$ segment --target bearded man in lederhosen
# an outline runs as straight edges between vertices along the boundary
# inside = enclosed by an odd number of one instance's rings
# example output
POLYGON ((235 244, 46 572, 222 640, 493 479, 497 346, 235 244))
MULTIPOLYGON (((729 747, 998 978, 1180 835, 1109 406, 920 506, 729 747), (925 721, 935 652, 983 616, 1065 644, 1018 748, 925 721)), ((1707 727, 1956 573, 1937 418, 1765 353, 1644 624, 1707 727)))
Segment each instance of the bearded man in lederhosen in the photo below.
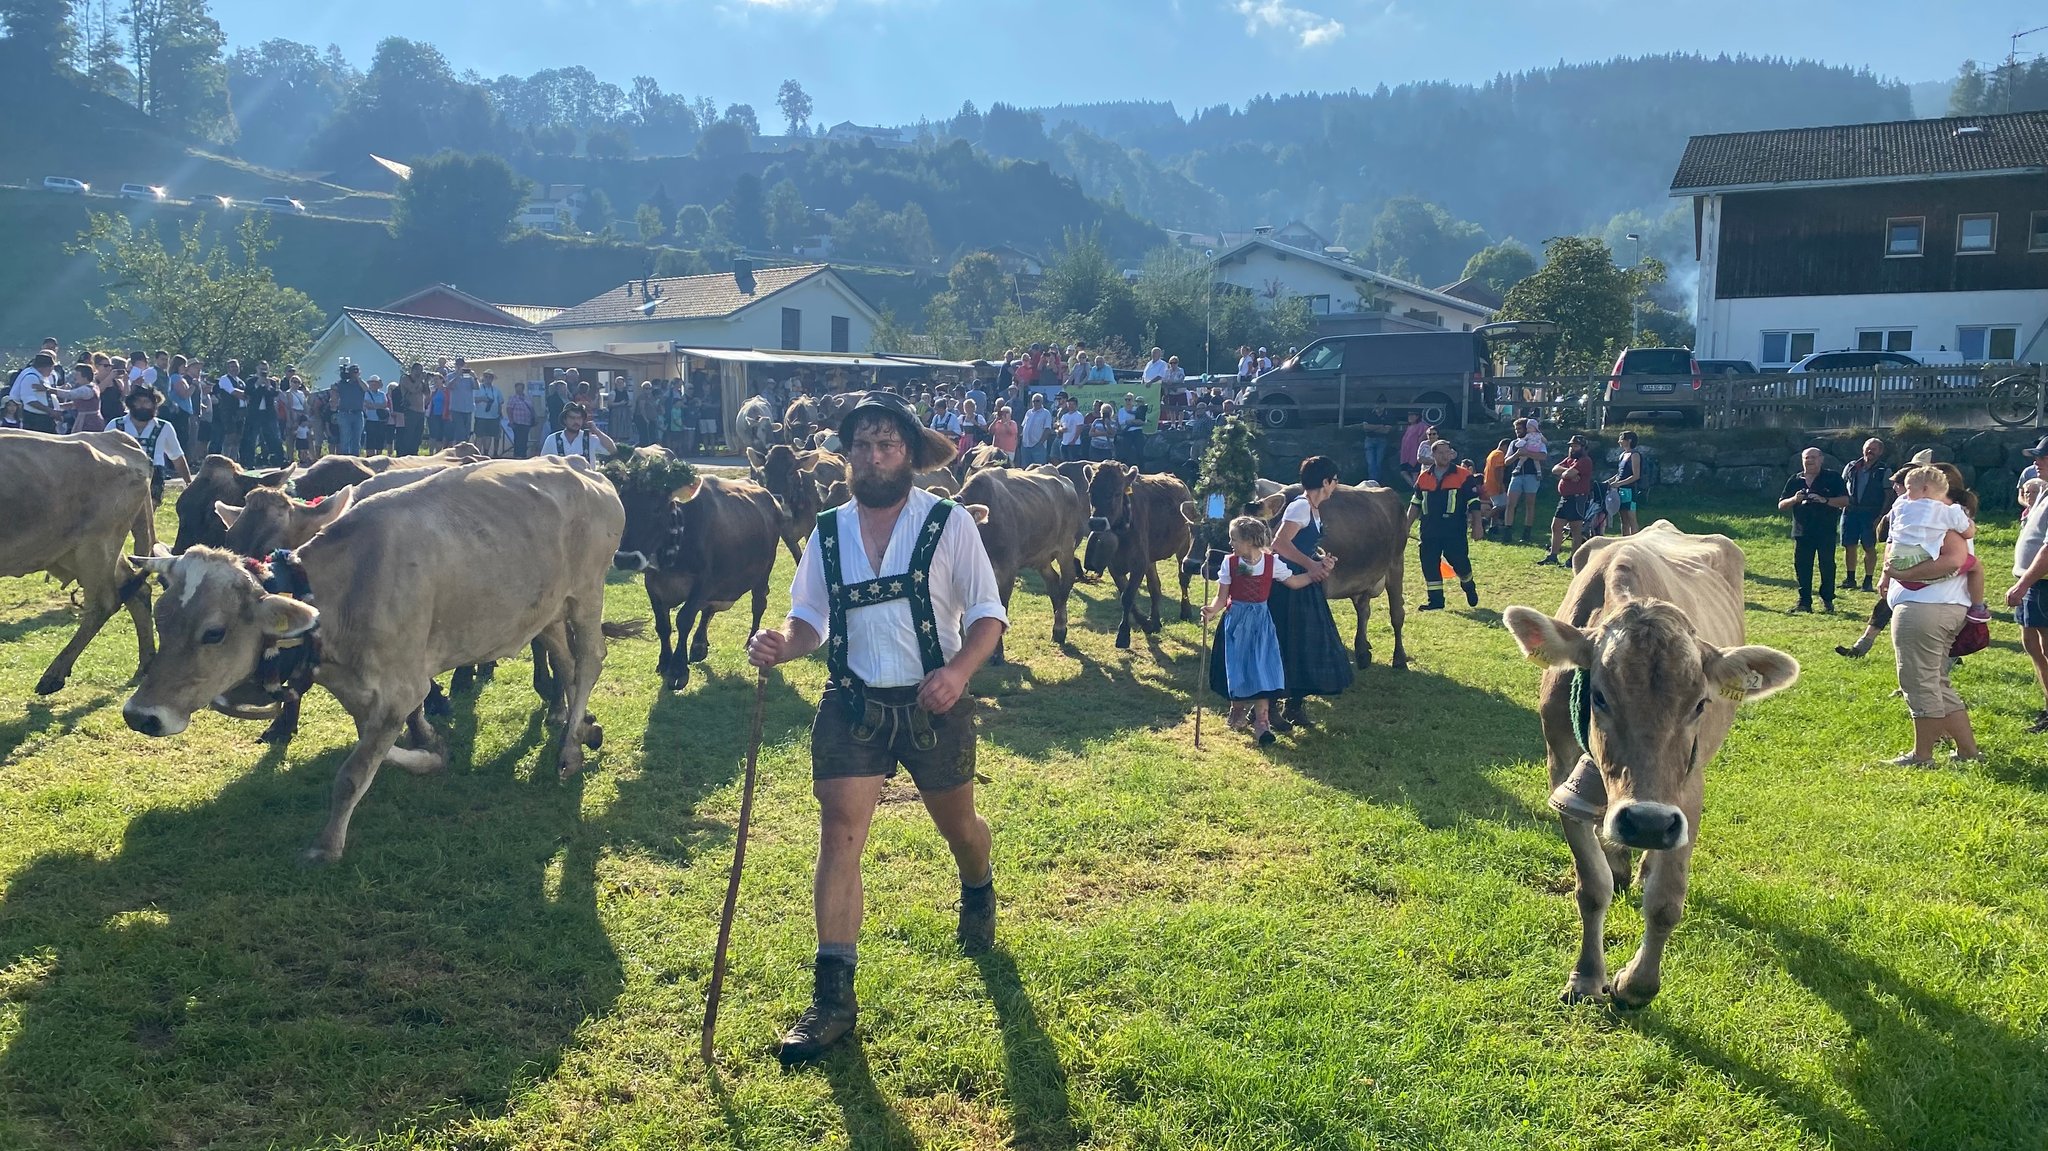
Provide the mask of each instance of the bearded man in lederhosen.
POLYGON ((932 819, 953 853, 962 883, 957 939, 965 953, 976 956, 993 947, 995 920, 988 823, 974 809, 975 702, 967 689, 971 678, 993 652, 1008 622, 976 523, 967 510, 913 486, 914 475, 948 463, 956 449, 944 436, 923 427, 908 403, 893 394, 871 391, 842 423, 853 501, 821 514, 793 580, 791 613, 781 628, 762 630, 749 642, 749 658, 761 669, 804 656, 824 645, 830 675, 811 732, 814 792, 821 805, 820 851, 813 885, 818 944, 813 1001, 783 1038, 779 1053, 786 1064, 816 1058, 853 1029, 857 1015, 854 980, 863 903, 861 858, 883 782, 900 767, 908 770, 932 819))

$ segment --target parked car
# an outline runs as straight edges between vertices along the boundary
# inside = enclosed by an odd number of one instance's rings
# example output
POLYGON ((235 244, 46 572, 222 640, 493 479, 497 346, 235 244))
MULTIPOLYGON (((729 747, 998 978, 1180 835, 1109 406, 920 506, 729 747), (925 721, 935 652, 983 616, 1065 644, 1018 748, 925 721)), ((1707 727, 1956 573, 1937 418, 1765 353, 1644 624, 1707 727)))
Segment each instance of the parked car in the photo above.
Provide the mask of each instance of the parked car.
POLYGON ((231 196, 223 195, 209 195, 198 198, 195 202, 207 207, 217 207, 223 210, 231 209, 236 206, 236 202, 231 196))
POLYGON ((118 194, 120 198, 150 201, 163 201, 168 197, 165 187, 133 183, 125 183, 120 186, 118 194))
POLYGON ((1742 360, 1714 359, 1696 361, 1703 377, 1726 376, 1754 376, 1759 374, 1753 362, 1742 360))
POLYGON ((1831 395, 1869 393, 1875 380, 1882 379, 1885 392, 1912 390, 1924 381, 1943 387, 1971 387, 1982 382, 1976 369, 1963 365, 1956 370, 1917 372, 1913 369, 1938 368, 1965 364, 1961 355, 1945 350, 1912 352, 1840 349, 1809 354, 1788 368, 1788 395, 1831 395))
POLYGON ((1487 385, 1494 375, 1490 346, 1482 332, 1437 332, 1356 334, 1320 337, 1271 370, 1258 376, 1247 390, 1247 404, 1265 427, 1282 428, 1304 423, 1357 422, 1366 409, 1419 410, 1425 420, 1449 429, 1462 426, 1468 398, 1475 419, 1489 414, 1487 385))
POLYGON ((302 202, 292 198, 284 197, 264 197, 258 202, 258 207, 264 210, 292 214, 306 214, 307 210, 302 202))
POLYGON ((73 178, 57 176, 46 176, 42 183, 43 190, 65 194, 84 194, 90 190, 90 185, 73 178))
POLYGON ((1685 425, 1698 426, 1704 423, 1705 399, 1701 367, 1688 348, 1626 348, 1619 355, 1612 369, 1603 423, 1618 424, 1633 417, 1652 416, 1675 418, 1685 425))

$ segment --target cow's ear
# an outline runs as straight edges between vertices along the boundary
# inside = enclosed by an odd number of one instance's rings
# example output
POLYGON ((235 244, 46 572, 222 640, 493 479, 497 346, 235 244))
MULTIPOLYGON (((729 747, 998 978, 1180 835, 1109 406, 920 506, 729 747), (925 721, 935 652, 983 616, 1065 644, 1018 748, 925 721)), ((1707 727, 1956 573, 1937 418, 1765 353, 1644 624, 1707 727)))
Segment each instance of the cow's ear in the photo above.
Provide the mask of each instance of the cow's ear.
POLYGON ((815 449, 794 453, 796 469, 800 472, 808 472, 814 469, 820 458, 820 452, 815 449))
POLYGON ((1792 656, 1767 646, 1749 645, 1722 650, 1702 643, 1703 669, 1710 689, 1723 699, 1735 702, 1762 698, 1790 686, 1800 675, 1800 665, 1792 656))
POLYGON ((978 524, 984 524, 988 522, 990 510, 986 505, 978 504, 961 505, 974 520, 978 524))
POLYGON ((317 525, 314 530, 322 529, 351 506, 354 496, 354 488, 346 487, 338 492, 315 503, 298 505, 298 510, 310 518, 308 522, 317 525))
POLYGON ((758 470, 765 466, 765 456, 756 449, 747 446, 745 453, 751 467, 758 470))
POLYGON ((213 506, 216 515, 226 527, 233 527, 243 510, 243 507, 230 505, 222 501, 216 501, 213 506))
POLYGON ((1291 500, 1285 492, 1281 491, 1256 502, 1259 508, 1258 516, 1262 519, 1270 520, 1282 514, 1291 500))
POLYGON ((277 489, 281 489, 286 486, 295 473, 297 465, 293 464, 261 474, 256 477, 259 486, 277 489))
POLYGON ((315 608, 287 596, 267 595, 257 602, 257 622, 264 635, 279 640, 305 635, 317 626, 319 614, 315 608))
POLYGON ((1531 660, 1553 668, 1592 666, 1595 652, 1592 642, 1579 629, 1535 609, 1523 606, 1510 606, 1503 614, 1503 622, 1525 655, 1531 660))

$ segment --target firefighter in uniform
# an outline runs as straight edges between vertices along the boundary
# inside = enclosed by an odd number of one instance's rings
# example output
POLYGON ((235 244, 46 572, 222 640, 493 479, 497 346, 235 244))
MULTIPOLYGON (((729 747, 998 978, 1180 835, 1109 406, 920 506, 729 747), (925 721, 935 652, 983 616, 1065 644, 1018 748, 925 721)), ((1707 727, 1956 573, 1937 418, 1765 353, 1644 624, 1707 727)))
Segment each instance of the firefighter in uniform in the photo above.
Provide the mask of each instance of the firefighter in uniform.
POLYGON ((974 517, 958 505, 912 486, 914 474, 946 464, 956 452, 947 437, 922 427, 908 403, 892 394, 871 391, 842 423, 853 501, 820 515, 793 582, 790 613, 782 628, 762 630, 748 643, 751 661, 764 669, 825 647, 829 677, 812 728, 813 791, 821 806, 820 850, 813 887, 818 940, 813 1001, 784 1037, 779 1052, 785 1064, 818 1058, 853 1029, 857 1015, 854 979, 863 902, 860 867, 869 827, 885 779, 906 768, 958 866, 962 889, 956 940, 969 956, 994 946, 995 910, 988 825, 974 809, 975 703, 967 682, 993 652, 1008 622, 974 517))
POLYGON ((1419 473, 1408 516, 1409 526, 1420 522, 1420 560, 1428 594, 1427 602, 1417 610, 1426 611, 1445 609, 1442 564, 1448 563, 1459 579, 1469 605, 1478 605, 1478 591, 1472 575, 1465 511, 1468 486, 1474 477, 1469 469, 1455 464, 1456 450, 1448 440, 1436 440, 1431 446, 1432 466, 1419 473))

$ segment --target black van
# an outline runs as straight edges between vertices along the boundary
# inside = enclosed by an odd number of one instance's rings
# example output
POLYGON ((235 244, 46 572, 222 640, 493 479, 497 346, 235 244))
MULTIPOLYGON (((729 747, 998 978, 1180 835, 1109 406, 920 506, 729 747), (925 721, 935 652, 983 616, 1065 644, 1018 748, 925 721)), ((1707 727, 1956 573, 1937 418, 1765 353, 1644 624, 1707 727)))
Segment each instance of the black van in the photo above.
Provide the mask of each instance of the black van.
POLYGON ((1494 371, 1486 334, 1469 331, 1335 335, 1317 339, 1282 364, 1252 381, 1247 407, 1266 428, 1284 428, 1305 423, 1358 422, 1365 410, 1420 411, 1425 421, 1447 428, 1462 426, 1468 398, 1473 419, 1488 418, 1487 387, 1494 371))

